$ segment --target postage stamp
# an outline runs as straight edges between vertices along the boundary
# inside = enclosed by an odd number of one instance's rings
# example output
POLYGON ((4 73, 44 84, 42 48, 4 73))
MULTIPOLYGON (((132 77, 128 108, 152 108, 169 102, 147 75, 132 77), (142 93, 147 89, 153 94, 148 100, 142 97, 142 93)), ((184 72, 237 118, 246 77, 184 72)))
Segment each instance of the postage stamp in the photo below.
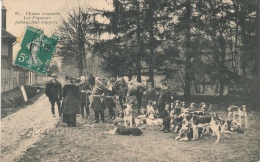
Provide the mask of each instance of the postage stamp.
POLYGON ((14 64, 27 69, 40 73, 44 75, 47 75, 48 70, 51 60, 52 57, 55 51, 59 38, 60 37, 54 34, 50 37, 45 36, 43 30, 31 26, 27 26, 23 36, 22 35, 21 43, 20 41, 21 48, 18 52, 17 56, 15 59, 14 64))

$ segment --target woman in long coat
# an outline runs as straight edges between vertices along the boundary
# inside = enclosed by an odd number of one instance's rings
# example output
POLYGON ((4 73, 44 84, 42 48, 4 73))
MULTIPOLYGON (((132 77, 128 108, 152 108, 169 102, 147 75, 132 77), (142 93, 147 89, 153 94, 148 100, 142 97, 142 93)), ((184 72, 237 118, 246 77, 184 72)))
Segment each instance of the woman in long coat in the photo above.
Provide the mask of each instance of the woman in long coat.
POLYGON ((63 101, 62 105, 63 113, 63 118, 62 122, 67 123, 68 126, 76 126, 76 114, 80 114, 81 112, 81 92, 79 86, 78 86, 75 84, 76 80, 75 78, 70 78, 68 79, 69 83, 65 84, 63 88, 63 101))

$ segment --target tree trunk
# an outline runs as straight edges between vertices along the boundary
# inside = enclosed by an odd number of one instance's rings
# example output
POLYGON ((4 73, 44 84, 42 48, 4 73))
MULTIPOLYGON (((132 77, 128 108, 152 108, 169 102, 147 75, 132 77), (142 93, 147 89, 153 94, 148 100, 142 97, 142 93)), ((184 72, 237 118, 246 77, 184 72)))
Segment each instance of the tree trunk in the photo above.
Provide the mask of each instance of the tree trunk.
MULTIPOLYGON (((259 67, 260 61, 260 56, 258 52, 260 51, 260 30, 258 27, 256 30, 256 36, 255 53, 255 62, 253 70, 253 77, 254 75, 253 82, 253 107, 257 110, 259 110, 260 100, 260 85, 259 87, 260 79, 260 65, 259 67)), ((259 4, 257 8, 256 19, 256 26, 260 26, 260 8, 259 4)))
MULTIPOLYGON (((140 26, 140 14, 138 14, 137 19, 137 38, 138 50, 136 58, 137 58, 136 62, 137 72, 137 82, 141 82, 141 58, 140 56, 142 52, 141 42, 141 38, 140 33, 141 33, 140 29, 141 31, 140 26)), ((139 2, 138 0, 136 3, 137 5, 137 9, 138 13, 140 13, 139 2)))
POLYGON ((86 57, 84 43, 82 40, 79 44, 80 59, 79 62, 80 60, 80 71, 79 75, 81 76, 85 76, 86 74, 86 57))
POLYGON ((149 82, 153 83, 152 84, 153 87, 154 85, 154 70, 151 66, 149 69, 149 82))
POLYGON ((191 9, 191 2, 190 0, 186 0, 186 55, 185 72, 185 81, 184 94, 185 98, 189 98, 191 95, 190 89, 191 85, 191 61, 190 44, 190 25, 191 9))
POLYGON ((219 93, 220 97, 224 97, 223 96, 225 81, 226 77, 225 79, 225 59, 226 53, 225 40, 223 36, 223 34, 220 30, 220 40, 221 50, 220 65, 220 69, 221 67, 220 72, 221 76, 220 77, 220 88, 219 93))
POLYGON ((223 97, 224 89, 224 84, 222 78, 220 81, 219 93, 220 97, 223 97))
POLYGON ((154 85, 154 50, 153 52, 154 48, 154 38, 153 23, 153 12, 151 4, 149 7, 150 7, 148 11, 149 13, 148 12, 149 20, 149 40, 150 48, 149 46, 150 57, 149 72, 149 80, 152 84, 153 87, 154 85))
POLYGON ((82 63, 81 59, 82 61, 81 52, 80 45, 79 45, 78 49, 77 53, 78 51, 78 63, 77 61, 78 65, 78 75, 81 76, 82 72, 82 63))

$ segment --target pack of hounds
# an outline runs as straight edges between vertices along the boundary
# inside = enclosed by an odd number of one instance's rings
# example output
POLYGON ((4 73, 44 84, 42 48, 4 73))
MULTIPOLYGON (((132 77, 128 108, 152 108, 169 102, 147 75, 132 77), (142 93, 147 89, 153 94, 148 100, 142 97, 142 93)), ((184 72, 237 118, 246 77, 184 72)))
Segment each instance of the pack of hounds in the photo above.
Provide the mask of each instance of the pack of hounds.
MULTIPOLYGON (((212 133, 212 136, 217 136, 215 143, 217 143, 220 141, 220 137, 222 133, 244 133, 243 127, 248 128, 248 121, 246 108, 245 104, 240 107, 233 105, 229 106, 227 110, 228 110, 227 119, 221 119, 216 113, 212 112, 212 105, 210 104, 207 106, 204 101, 199 104, 193 103, 186 107, 185 103, 178 100, 175 100, 171 105, 166 106, 166 111, 168 111, 169 117, 172 121, 170 123, 174 133, 178 134, 175 139, 179 141, 183 141, 196 140, 206 134, 212 133)), ((152 125, 156 125, 161 126, 163 123, 163 119, 158 117, 159 113, 153 108, 156 107, 156 103, 148 103, 147 109, 141 109, 139 115, 134 118, 132 112, 131 101, 126 104, 124 111, 119 112, 117 117, 114 121, 114 130, 107 132, 107 133, 123 135, 132 135, 137 136, 142 135, 141 130, 137 127, 143 124, 152 125)))

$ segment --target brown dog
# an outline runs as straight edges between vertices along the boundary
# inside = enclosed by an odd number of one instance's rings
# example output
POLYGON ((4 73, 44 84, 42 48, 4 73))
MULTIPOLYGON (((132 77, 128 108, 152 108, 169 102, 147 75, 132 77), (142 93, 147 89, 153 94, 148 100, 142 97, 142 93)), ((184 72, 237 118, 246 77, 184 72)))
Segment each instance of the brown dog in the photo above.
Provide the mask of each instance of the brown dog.
POLYGON ((183 127, 188 127, 188 124, 192 124, 191 125, 193 129, 193 138, 190 140, 194 140, 198 139, 199 136, 198 133, 199 128, 201 128, 205 127, 210 126, 211 129, 213 133, 212 132, 212 137, 215 133, 217 136, 217 140, 214 142, 217 143, 220 141, 220 130, 219 132, 220 125, 220 121, 217 115, 205 116, 196 115, 189 113, 184 115, 184 120, 185 126, 183 127))
POLYGON ((124 135, 140 136, 142 135, 142 134, 141 130, 137 127, 134 127, 130 128, 132 127, 127 127, 123 125, 118 125, 120 126, 115 126, 114 129, 113 134, 124 135))
POLYGON ((140 136, 142 135, 142 131, 137 127, 132 127, 132 128, 124 126, 124 124, 118 124, 120 125, 115 125, 113 130, 105 131, 107 132, 101 132, 105 134, 121 135, 129 135, 136 136, 140 136))

